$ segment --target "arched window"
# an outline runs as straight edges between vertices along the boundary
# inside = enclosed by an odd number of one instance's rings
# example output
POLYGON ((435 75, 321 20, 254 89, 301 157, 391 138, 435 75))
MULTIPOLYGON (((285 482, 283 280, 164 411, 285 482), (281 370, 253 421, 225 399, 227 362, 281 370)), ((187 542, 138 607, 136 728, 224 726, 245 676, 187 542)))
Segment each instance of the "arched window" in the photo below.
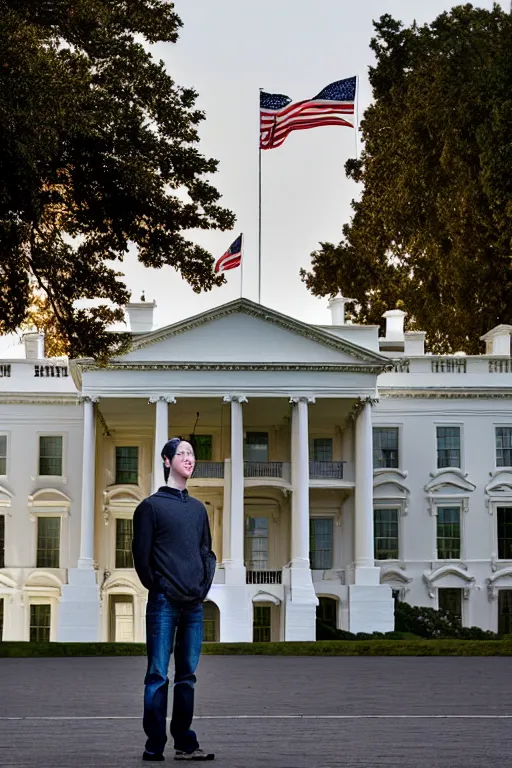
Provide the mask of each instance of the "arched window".
POLYGON ((319 597, 319 605, 317 606, 316 613, 317 619, 334 630, 337 629, 337 601, 335 598, 325 597, 319 597))
POLYGON ((220 617, 219 610, 216 604, 211 601, 205 601, 203 605, 203 642, 219 642, 219 619, 220 617))

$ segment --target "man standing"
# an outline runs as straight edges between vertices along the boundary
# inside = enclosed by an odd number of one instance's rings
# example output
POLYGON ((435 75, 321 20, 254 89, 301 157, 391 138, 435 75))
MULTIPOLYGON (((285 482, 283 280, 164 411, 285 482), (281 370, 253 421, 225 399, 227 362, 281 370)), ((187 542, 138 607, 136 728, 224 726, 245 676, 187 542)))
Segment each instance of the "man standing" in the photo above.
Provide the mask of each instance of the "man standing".
POLYGON ((147 738, 143 761, 162 761, 167 738, 166 723, 169 679, 168 668, 173 648, 175 657, 175 668, 172 715, 170 731, 174 740, 175 760, 214 760, 214 755, 201 750, 191 724, 193 719, 195 674, 201 652, 203 619, 202 604, 211 586, 215 569, 216 558, 211 549, 211 535, 206 509, 200 501, 189 496, 185 486, 195 467, 195 456, 191 444, 177 437, 167 442, 162 451, 165 485, 138 505, 134 513, 132 548, 135 568, 142 583, 149 591, 146 620, 148 666, 145 680, 143 725, 147 738))

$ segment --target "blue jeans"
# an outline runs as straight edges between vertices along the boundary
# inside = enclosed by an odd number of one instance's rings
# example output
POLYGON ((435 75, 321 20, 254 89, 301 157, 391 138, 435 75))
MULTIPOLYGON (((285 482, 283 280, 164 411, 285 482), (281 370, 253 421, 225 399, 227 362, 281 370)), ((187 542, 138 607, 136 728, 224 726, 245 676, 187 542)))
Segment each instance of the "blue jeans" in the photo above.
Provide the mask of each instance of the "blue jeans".
POLYGON ((175 668, 172 715, 170 729, 176 750, 188 752, 194 751, 199 745, 194 731, 190 727, 193 719, 195 675, 201 651, 203 627, 203 611, 202 604, 192 607, 182 606, 169 602, 162 592, 149 597, 146 614, 146 626, 148 665, 145 680, 143 725, 147 738, 145 750, 154 753, 162 753, 167 742, 166 725, 169 680, 167 671, 174 645, 175 668))

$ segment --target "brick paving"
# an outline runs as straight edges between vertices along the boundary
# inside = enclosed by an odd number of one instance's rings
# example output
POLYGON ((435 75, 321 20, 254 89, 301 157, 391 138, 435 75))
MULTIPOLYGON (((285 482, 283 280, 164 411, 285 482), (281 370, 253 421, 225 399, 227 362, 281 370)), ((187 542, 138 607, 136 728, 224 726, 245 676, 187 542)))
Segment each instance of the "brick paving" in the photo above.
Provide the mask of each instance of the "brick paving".
MULTIPOLYGON (((512 658, 447 658, 371 657, 308 658, 203 656, 198 673, 195 728, 203 746, 217 753, 217 765, 227 768, 355 768, 397 765, 401 768, 488 768, 495 765, 512 767, 512 658)), ((145 660, 139 656, 122 658, 0 659, 0 768, 130 768, 143 765, 140 758, 144 741, 140 718, 145 660)), ((167 763, 172 764, 172 744, 168 744, 167 763)))

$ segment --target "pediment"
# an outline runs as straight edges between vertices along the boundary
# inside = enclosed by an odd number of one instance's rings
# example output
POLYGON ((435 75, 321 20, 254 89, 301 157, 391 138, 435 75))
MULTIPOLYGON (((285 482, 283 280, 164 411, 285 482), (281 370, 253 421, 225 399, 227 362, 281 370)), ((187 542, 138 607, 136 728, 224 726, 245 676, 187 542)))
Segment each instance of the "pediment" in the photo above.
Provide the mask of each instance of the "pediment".
POLYGON ((374 495, 380 498, 407 498, 410 492, 409 488, 405 485, 404 481, 407 477, 407 472, 403 472, 398 469, 383 469, 374 471, 374 478, 373 483, 374 491, 374 495))
POLYGON ((267 603, 269 602, 275 605, 279 605, 282 601, 275 595, 264 591, 260 591, 254 595, 252 599, 253 603, 267 603))
POLYGON ((381 566, 380 583, 386 584, 387 583, 398 583, 404 585, 409 584, 412 580, 412 578, 407 576, 400 568, 394 567, 386 568, 386 569, 381 566))
POLYGON ((144 335, 136 339, 130 352, 116 359, 116 364, 173 363, 252 364, 298 364, 317 366, 324 365, 362 367, 378 372, 389 366, 389 360, 378 354, 312 326, 245 299, 240 299, 210 311, 144 335))
POLYGON ((489 495, 507 494, 508 495, 512 494, 512 472, 507 470, 501 470, 494 473, 492 478, 486 486, 485 489, 485 493, 489 495))
POLYGON ((0 486, 0 508, 6 507, 10 507, 13 494, 6 489, 0 486))
POLYGON ((131 485, 117 485, 111 486, 104 492, 104 504, 107 506, 123 505, 130 504, 138 504, 143 500, 144 496, 138 487, 131 485))
POLYGON ((459 566, 449 564, 451 565, 442 566, 431 572, 424 574, 424 578, 428 585, 432 586, 438 581, 448 576, 453 576, 467 584, 475 582, 475 577, 468 574, 464 569, 459 566))
POLYGON ((45 488, 37 491, 28 497, 28 508, 43 508, 49 510, 55 508, 64 509, 68 510, 71 505, 71 499, 64 493, 61 490, 52 488, 45 488))
POLYGON ((467 479, 467 474, 463 474, 459 469, 453 468, 448 469, 443 469, 431 474, 431 479, 424 487, 425 491, 429 493, 434 493, 441 490, 450 492, 471 492, 475 490, 476 486, 467 479))
POLYGON ((28 589, 34 587, 52 589, 61 589, 62 585, 62 581, 55 574, 39 570, 37 571, 33 571, 27 579, 25 584, 24 589, 28 589))

